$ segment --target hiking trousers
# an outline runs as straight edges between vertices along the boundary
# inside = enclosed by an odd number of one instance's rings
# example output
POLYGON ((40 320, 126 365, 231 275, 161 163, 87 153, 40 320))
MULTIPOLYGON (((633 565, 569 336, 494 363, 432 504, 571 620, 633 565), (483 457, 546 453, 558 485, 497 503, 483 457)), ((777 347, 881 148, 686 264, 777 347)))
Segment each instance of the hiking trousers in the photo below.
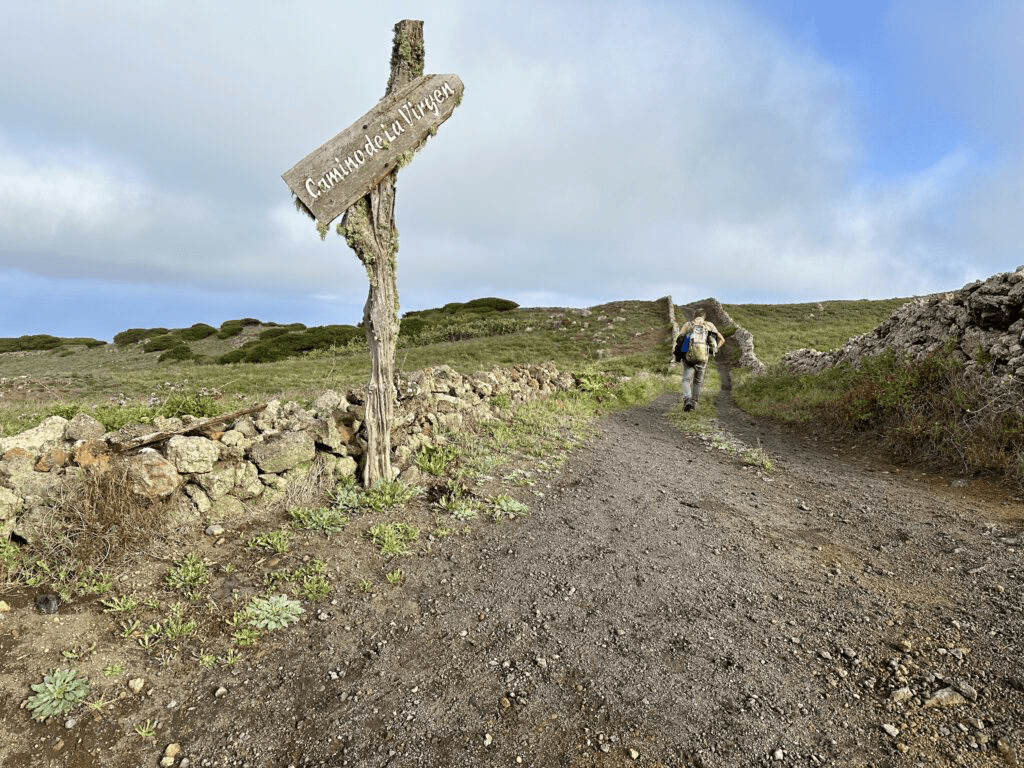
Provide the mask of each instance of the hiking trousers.
POLYGON ((684 361, 682 375, 682 395, 685 402, 698 403, 704 380, 707 363, 689 363, 684 361))

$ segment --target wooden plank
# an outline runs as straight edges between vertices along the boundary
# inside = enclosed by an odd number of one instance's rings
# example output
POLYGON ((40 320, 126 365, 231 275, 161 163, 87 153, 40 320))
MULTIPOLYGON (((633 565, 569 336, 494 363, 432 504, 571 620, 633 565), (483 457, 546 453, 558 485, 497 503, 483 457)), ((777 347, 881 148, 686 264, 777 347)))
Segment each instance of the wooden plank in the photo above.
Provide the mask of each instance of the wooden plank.
POLYGON ((313 214, 321 226, 327 226, 389 173, 407 163, 422 144, 452 113, 461 100, 464 87, 460 78, 452 73, 421 76, 382 100, 368 113, 281 175, 291 190, 313 214))
POLYGON ((202 431, 208 428, 233 421, 243 416, 261 411, 266 408, 266 403, 219 416, 192 423, 177 430, 162 431, 138 436, 122 442, 117 439, 116 435, 106 440, 115 453, 121 453, 163 441, 177 435, 185 435, 202 431))

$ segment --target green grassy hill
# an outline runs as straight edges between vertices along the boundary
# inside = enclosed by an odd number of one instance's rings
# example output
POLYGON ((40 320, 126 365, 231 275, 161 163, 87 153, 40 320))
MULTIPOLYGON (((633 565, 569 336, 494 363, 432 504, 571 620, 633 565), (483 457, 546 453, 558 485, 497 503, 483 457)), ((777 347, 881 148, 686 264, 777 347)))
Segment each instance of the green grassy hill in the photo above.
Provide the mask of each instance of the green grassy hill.
MULTIPOLYGON (((158 407, 204 397, 206 409, 224 412, 247 404, 277 398, 309 402, 326 389, 344 390, 364 385, 369 376, 369 359, 363 329, 344 325, 309 328, 301 324, 283 325, 245 318, 226 321, 218 329, 201 323, 185 328, 128 329, 116 335, 113 344, 51 337, 30 337, 41 343, 34 345, 21 340, 0 341, 0 436, 28 429, 50 414, 72 414, 80 409, 109 412, 118 408, 139 419, 158 407)), ((488 298, 405 314, 396 354, 396 367, 409 371, 443 363, 464 372, 550 360, 564 370, 629 375, 641 371, 664 372, 671 351, 666 307, 663 301, 619 301, 584 309, 519 307, 502 299, 488 298)), ((803 346, 832 347, 878 324, 900 300, 781 305, 725 305, 736 321, 755 333, 758 354, 769 363, 787 351, 803 346)))

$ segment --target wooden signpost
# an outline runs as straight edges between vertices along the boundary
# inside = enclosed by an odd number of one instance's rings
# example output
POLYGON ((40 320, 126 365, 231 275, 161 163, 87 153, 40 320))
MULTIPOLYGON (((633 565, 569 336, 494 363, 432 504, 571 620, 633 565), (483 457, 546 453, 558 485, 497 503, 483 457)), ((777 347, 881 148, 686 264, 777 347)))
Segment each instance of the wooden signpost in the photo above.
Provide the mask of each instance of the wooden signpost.
POLYGON ((366 268, 370 285, 363 317, 371 358, 371 372, 367 392, 365 421, 368 441, 362 479, 366 488, 395 477, 390 464, 391 438, 395 398, 394 355, 399 326, 395 257, 399 246, 394 217, 396 175, 462 101, 463 85, 457 75, 424 75, 423 21, 404 20, 395 24, 390 76, 385 97, 364 116, 281 175, 301 205, 316 221, 322 232, 340 215, 344 214, 337 229, 366 268))

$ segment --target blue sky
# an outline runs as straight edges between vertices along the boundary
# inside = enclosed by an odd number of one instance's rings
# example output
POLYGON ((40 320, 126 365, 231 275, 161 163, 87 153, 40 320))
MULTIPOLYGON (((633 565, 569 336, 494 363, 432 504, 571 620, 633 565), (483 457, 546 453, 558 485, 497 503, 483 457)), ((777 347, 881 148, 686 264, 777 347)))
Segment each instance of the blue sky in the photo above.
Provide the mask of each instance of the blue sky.
POLYGON ((1024 47, 1024 4, 1019 0, 860 2, 796 0, 430 2, 250 2, 0 0, 0 337, 39 333, 107 339, 127 328, 219 323, 239 317, 312 325, 358 322, 368 287, 361 264, 336 234, 321 242, 311 222, 295 212, 281 173, 365 113, 384 95, 393 23, 405 17, 425 20, 427 72, 458 73, 466 87, 463 103, 398 178, 399 294, 404 311, 497 295, 527 306, 589 306, 609 300, 673 297, 680 303, 713 295, 726 303, 764 303, 909 296, 947 290, 1024 264, 1024 47))

